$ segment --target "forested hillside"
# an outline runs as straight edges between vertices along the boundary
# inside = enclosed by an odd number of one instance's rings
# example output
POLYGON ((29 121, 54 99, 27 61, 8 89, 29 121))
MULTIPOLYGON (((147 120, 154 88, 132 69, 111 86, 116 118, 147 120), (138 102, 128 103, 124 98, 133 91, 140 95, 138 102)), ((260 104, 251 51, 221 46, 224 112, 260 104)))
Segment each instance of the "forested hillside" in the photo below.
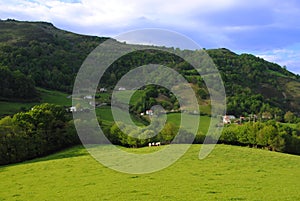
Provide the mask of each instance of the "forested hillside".
POLYGON ((226 49, 219 49, 217 50, 207 50, 208 54, 212 57, 215 63, 218 67, 221 73, 226 89, 226 95, 228 96, 227 105, 228 113, 237 114, 248 114, 261 112, 262 113, 269 113, 268 115, 280 117, 283 111, 291 110, 297 113, 300 111, 300 79, 299 75, 295 75, 277 64, 268 62, 262 59, 249 54, 244 54, 238 55, 226 49))
POLYGON ((9 69, 13 71, 18 70, 30 77, 35 81, 36 86, 64 91, 71 91, 73 82, 77 71, 86 57, 98 44, 102 42, 106 38, 79 35, 57 29, 51 23, 39 22, 20 22, 12 20, 8 20, 4 21, 0 21, 0 65, 9 67, 9 69))
POLYGON ((31 78, 26 76, 18 70, 14 71, 12 71, 6 67, 2 67, 0 64, 0 78, 1 82, 0 89, 0 100, 8 100, 21 101, 25 100, 30 101, 38 100, 37 95, 38 95, 35 86, 34 82, 31 78))
MULTIPOLYGON (((32 87, 32 85, 39 87, 64 91, 71 92, 76 73, 84 60, 93 49, 107 38, 80 35, 57 29, 52 24, 43 22, 21 22, 13 20, 0 21, 0 63, 1 69, 7 69, 13 74, 12 79, 22 76, 24 77, 25 86, 32 87)), ((300 80, 299 75, 295 75, 279 65, 268 62, 260 58, 247 54, 238 55, 226 49, 206 50, 217 66, 223 78, 227 96, 227 113, 237 115, 258 114, 262 114, 282 120, 284 114, 288 111, 298 114, 300 113, 300 80)), ((159 51, 145 50, 127 55, 121 58, 114 63, 105 74, 101 81, 100 85, 111 89, 121 77, 132 68, 151 63, 162 64, 173 68, 182 74, 192 85, 198 95, 198 100, 204 104, 209 104, 209 95, 202 79, 191 66, 179 58, 173 55, 159 51)), ((0 86, 0 97, 4 99, 19 99, 28 100, 39 97, 33 90, 32 94, 21 95, 20 90, 23 86, 23 82, 19 82, 15 81, 13 86, 4 85, 3 81, 0 86)), ((163 93, 152 93, 153 98, 149 92, 143 100, 147 100, 155 104, 154 99, 166 100, 166 104, 170 109, 178 107, 176 100, 172 97, 168 97, 168 93, 163 90, 159 90, 163 93)))

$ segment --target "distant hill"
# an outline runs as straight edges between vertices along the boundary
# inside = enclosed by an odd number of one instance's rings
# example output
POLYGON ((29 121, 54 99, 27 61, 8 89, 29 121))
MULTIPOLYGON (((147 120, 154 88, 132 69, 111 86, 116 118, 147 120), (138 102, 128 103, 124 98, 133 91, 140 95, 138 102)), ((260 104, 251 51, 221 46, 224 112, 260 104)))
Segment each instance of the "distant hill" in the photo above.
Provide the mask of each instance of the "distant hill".
POLYGON ((284 67, 282 67, 277 64, 266 61, 250 54, 244 54, 238 55, 224 48, 223 49, 209 50, 206 52, 213 58, 214 62, 218 67, 222 75, 223 80, 225 84, 226 92, 228 99, 228 112, 233 113, 242 114, 244 110, 249 112, 256 111, 260 108, 264 112, 263 110, 268 111, 274 114, 280 114, 279 108, 284 111, 291 110, 299 114, 300 110, 300 77, 290 72, 284 67), (260 103, 264 101, 264 105, 260 103), (271 106, 274 109, 270 109, 271 106))
POLYGON ((3 21, 0 21, 0 65, 9 67, 12 70, 19 70, 26 75, 31 77, 35 82, 36 86, 64 91, 71 91, 73 82, 77 71, 88 54, 98 45, 107 38, 96 37, 80 35, 57 29, 51 23, 41 22, 21 22, 13 20, 7 20, 3 21))
MULTIPOLYGON (((34 82, 35 86, 50 89, 71 92, 74 80, 77 72, 82 63, 89 53, 102 42, 109 38, 102 37, 88 36, 76 34, 58 29, 50 23, 42 22, 23 22, 12 20, 0 21, 0 67, 7 68, 13 72, 17 71, 27 76, 30 83, 34 82)), ((273 117, 281 118, 285 112, 291 111, 300 115, 300 80, 299 76, 292 73, 280 66, 249 54, 243 54, 239 55, 234 53, 229 50, 223 48, 219 49, 207 50, 220 71, 225 85, 227 96, 227 113, 238 115, 242 115, 264 113, 273 117)), ((125 56, 120 60, 115 62, 103 77, 101 85, 112 88, 119 78, 133 67, 153 62, 164 64, 173 68, 180 72, 191 83, 198 94, 198 98, 202 104, 209 103, 209 96, 203 82, 198 74, 194 72, 188 64, 180 59, 166 53, 149 51, 133 53, 131 57, 125 56)), ((165 96, 169 93, 163 93, 161 94, 156 94, 158 100, 167 101, 166 105, 172 108, 176 102, 170 97, 165 96)), ((11 92, 18 93, 16 90, 11 92)))

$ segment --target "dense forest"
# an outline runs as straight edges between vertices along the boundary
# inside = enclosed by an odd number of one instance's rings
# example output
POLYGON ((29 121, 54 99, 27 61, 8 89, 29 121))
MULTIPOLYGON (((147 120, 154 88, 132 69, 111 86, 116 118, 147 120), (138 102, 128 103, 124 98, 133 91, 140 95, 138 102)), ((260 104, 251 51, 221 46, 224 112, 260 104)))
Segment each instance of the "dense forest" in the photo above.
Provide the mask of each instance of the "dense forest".
MULTIPOLYGON (((13 74, 14 84, 11 86, 6 85, 2 82, 0 88, 0 98, 5 99, 29 101, 35 98, 38 99, 38 94, 34 92, 33 85, 44 88, 71 92, 74 80, 77 72, 87 55, 99 44, 107 39, 98 37, 79 35, 57 29, 52 24, 43 22, 21 22, 13 20, 0 21, 0 61, 1 69, 7 69, 13 74), (26 95, 19 89, 24 87, 27 88, 26 95), (21 75, 23 82, 18 81, 21 75), (11 94, 15 94, 13 98, 11 94)), ((227 96, 227 113, 237 115, 257 114, 268 113, 274 117, 282 118, 285 112, 290 111, 299 114, 300 102, 300 97, 298 92, 300 88, 300 82, 299 75, 295 75, 279 65, 268 62, 260 58, 247 54, 238 55, 226 49, 205 50, 213 60, 220 72, 224 82, 227 96)), ((166 65, 180 72, 190 83, 195 85, 196 93, 200 96, 199 101, 209 99, 205 84, 197 72, 192 69, 190 65, 175 55, 160 51, 148 50, 143 51, 139 51, 126 55, 114 62, 102 78, 100 84, 105 87, 112 88, 121 77, 132 68, 151 63, 166 65)), ((189 51, 185 50, 174 49, 174 51, 189 51)), ((151 97, 145 97, 149 101, 151 97)))
POLYGON ((35 84, 33 80, 29 77, 28 77, 18 70, 14 71, 12 71, 6 67, 4 67, 0 66, 0 78, 1 82, 0 89, 0 100, 5 100, 24 101, 36 101, 38 100, 37 95, 38 97, 38 94, 35 88, 35 84))
POLYGON ((45 88, 71 92, 75 75, 87 55, 98 45, 107 38, 94 37, 79 35, 57 29, 51 23, 39 22, 34 23, 28 22, 20 22, 13 20, 8 20, 6 21, 0 21, 0 64, 7 67, 13 71, 18 70, 26 75, 31 77, 35 82, 36 86, 45 88))

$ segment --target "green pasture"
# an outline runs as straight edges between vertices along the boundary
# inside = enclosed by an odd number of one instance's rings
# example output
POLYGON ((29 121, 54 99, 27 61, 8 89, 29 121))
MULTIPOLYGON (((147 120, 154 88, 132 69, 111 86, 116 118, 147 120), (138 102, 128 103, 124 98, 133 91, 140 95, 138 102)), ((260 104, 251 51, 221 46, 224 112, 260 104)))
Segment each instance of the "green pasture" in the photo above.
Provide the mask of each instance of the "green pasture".
POLYGON ((67 97, 69 96, 69 95, 65 93, 56 91, 48 90, 40 88, 37 89, 41 96, 41 101, 39 102, 26 103, 18 102, 12 102, 0 101, 0 116, 11 115, 21 111, 24 110, 24 111, 28 110, 35 105, 43 103, 49 103, 67 106, 71 106, 72 99, 67 97))
MULTIPOLYGON (((109 106, 103 106, 99 108, 96 108, 96 113, 97 117, 101 120, 104 125, 112 125, 114 122, 114 118, 112 114, 111 107, 109 106)), ((129 121, 129 119, 125 117, 126 112, 118 108, 115 109, 117 115, 121 118, 124 123, 128 123, 129 121)), ((135 124, 139 126, 143 126, 144 124, 141 123, 141 120, 137 119, 138 118, 133 115, 130 115, 131 119, 135 124)))
MULTIPOLYGON (((187 131, 192 130, 196 125, 195 123, 198 118, 200 119, 198 132, 201 132, 202 134, 206 134, 211 121, 211 118, 207 116, 204 116, 194 115, 183 113, 184 114, 178 113, 169 113, 168 116, 168 121, 174 124, 175 125, 180 125, 181 119, 181 115, 187 118, 190 121, 186 121, 183 126, 187 131)), ((218 122, 218 120, 212 117, 213 125, 216 125, 218 122)))
MULTIPOLYGON (((200 120, 199 127, 198 132, 199 130, 202 134, 206 134, 208 128, 210 124, 211 118, 207 116, 191 115, 192 114, 182 113, 170 113, 168 114, 167 115, 167 122, 173 123, 176 127, 177 126, 181 125, 181 115, 182 115, 188 119, 183 126, 183 128, 189 131, 190 130, 195 127, 197 122, 196 121, 198 117, 200 120)), ((102 106, 104 107, 96 108, 96 116, 100 118, 104 125, 111 125, 114 121, 111 110, 109 106, 102 106)), ((131 119, 132 119, 134 123, 140 126, 143 126, 140 119, 138 119, 133 115, 131 115, 131 119)), ((122 117, 123 116, 124 116, 125 112, 120 109, 116 109, 118 115, 122 117)), ((212 118, 214 122, 213 123, 215 126, 218 122, 218 119, 212 118)), ((124 117, 124 118, 122 118, 124 123, 128 122, 128 119, 124 117)))
POLYGON ((130 90, 127 90, 123 91, 116 91, 114 92, 115 94, 116 99, 120 102, 125 103, 129 96, 130 98, 130 103, 131 105, 135 105, 135 103, 137 103, 140 98, 144 95, 145 91, 141 90, 134 90, 136 91, 130 90), (130 96, 131 93, 133 93, 131 97, 130 96))
POLYGON ((72 105, 72 99, 69 94, 57 91, 48 90, 40 88, 38 88, 38 90, 41 94, 42 101, 40 102, 46 103, 50 103, 59 105, 70 106, 72 105))
MULTIPOLYGON (((135 175, 116 172, 100 164, 88 154, 85 149, 80 146, 75 147, 44 158, 34 160, 23 163, 0 167, 0 200, 47 200, 51 201, 56 200, 90 201, 95 200, 138 200, 171 200, 193 200, 260 200, 269 201, 300 200, 299 188, 300 182, 300 157, 291 155, 250 148, 222 145, 218 145, 207 158, 199 161, 198 156, 201 145, 192 145, 185 155, 169 167, 158 172, 142 175, 135 175)), ((147 147, 139 149, 134 149, 134 153, 147 153, 160 148, 152 147, 147 147)))

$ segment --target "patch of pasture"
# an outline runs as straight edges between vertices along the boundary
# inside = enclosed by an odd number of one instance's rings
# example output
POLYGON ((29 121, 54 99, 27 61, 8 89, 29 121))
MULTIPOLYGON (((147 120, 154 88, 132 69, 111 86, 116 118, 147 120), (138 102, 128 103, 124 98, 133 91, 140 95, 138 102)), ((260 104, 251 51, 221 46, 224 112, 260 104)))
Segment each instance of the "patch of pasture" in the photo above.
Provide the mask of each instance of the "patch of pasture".
MULTIPOLYGON (((0 167, 0 200, 300 200, 299 188, 300 182, 300 157, 291 155, 250 148, 221 145, 217 145, 211 154, 203 160, 198 160, 198 155, 201 145, 193 145, 186 154, 171 166, 158 172, 142 175, 135 175, 120 173, 103 166, 86 153, 82 147, 78 146, 45 158, 18 164, 0 167)), ((146 147, 139 149, 132 149, 136 153, 146 153, 154 147, 146 147)), ((163 149, 163 147, 156 147, 156 149, 163 149)))

